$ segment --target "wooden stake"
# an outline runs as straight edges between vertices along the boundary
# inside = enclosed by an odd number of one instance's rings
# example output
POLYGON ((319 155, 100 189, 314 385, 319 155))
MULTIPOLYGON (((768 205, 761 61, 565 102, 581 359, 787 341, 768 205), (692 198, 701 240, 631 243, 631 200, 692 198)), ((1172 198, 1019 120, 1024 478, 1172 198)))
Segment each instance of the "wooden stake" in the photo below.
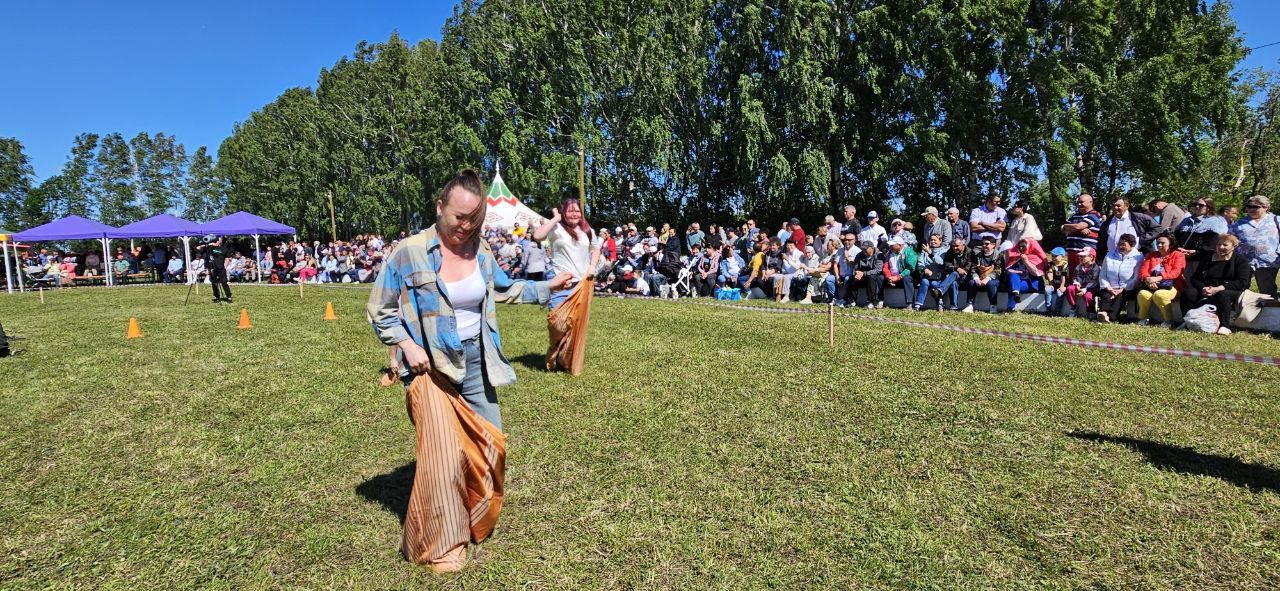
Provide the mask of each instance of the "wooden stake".
POLYGON ((44 300, 43 288, 42 284, 39 288, 39 293, 40 301, 43 305, 45 303, 44 300))
POLYGON ((830 303, 828 305, 828 336, 829 346, 834 346, 834 305, 830 303))
POLYGON ((299 281, 298 285, 299 289, 299 293, 300 299, 303 299, 304 295, 303 296, 304 282, 300 281, 299 281))

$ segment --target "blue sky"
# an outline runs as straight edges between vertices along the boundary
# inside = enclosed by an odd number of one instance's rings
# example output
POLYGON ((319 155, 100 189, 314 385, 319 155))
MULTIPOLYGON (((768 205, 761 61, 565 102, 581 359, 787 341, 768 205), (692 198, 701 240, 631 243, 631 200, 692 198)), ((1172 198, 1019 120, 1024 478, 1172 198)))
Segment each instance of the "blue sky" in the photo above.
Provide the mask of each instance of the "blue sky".
MULTIPOLYGON (((102 134, 117 131, 129 138, 141 131, 173 134, 192 152, 202 144, 214 152, 234 125, 290 87, 313 85, 320 69, 350 53, 359 40, 381 41, 396 30, 411 43, 424 38, 438 39, 443 22, 452 14, 453 4, 445 1, 368 0, 364 2, 287 2, 230 0, 219 2, 142 1, 128 2, 11 2, 0 25, 0 55, 7 57, 0 97, 0 137, 17 137, 24 145, 40 180, 57 173, 65 161, 74 135, 88 131, 102 134)), ((1280 41, 1280 0, 1235 0, 1234 14, 1249 47, 1280 41)), ((1278 69, 1280 44, 1251 53, 1242 66, 1278 69)))

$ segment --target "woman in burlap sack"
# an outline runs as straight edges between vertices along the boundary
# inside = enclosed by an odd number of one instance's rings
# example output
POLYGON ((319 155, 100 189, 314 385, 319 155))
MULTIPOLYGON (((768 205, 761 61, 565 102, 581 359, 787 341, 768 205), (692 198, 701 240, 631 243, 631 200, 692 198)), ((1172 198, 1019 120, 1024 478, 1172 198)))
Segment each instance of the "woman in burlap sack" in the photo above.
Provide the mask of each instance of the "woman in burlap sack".
POLYGON ((483 186, 475 171, 464 170, 447 183, 436 200, 437 225, 398 243, 375 282, 366 310, 380 341, 392 347, 393 362, 406 386, 406 405, 415 429, 416 468, 402 535, 401 551, 410 562, 430 565, 435 572, 453 572, 465 567, 467 544, 484 541, 494 529, 503 498, 505 442, 495 388, 515 383, 515 372, 501 352, 495 309, 496 290, 505 290, 512 285, 480 235, 486 211, 483 186))
POLYGON ((534 231, 533 239, 537 241, 550 240, 549 250, 556 277, 552 283, 558 287, 551 294, 548 322, 550 344, 546 360, 546 370, 566 369, 572 375, 580 375, 583 366, 591 299, 594 289, 594 273, 598 266, 601 253, 600 241, 584 217, 580 201, 576 198, 566 198, 563 203, 563 215, 560 209, 553 209, 553 217, 534 231))

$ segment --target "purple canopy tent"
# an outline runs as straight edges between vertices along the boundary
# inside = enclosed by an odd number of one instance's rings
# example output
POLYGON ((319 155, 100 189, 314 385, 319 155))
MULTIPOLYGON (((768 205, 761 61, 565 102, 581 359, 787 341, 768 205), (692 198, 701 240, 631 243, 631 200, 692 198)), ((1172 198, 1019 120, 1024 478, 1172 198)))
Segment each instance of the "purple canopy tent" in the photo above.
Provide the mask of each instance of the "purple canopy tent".
MULTIPOLYGON (((201 225, 199 229, 201 234, 226 235, 251 235, 255 241, 255 263, 260 264, 261 260, 259 239, 261 235, 297 234, 293 227, 242 211, 240 211, 201 225)), ((258 283, 262 278, 262 272, 258 272, 258 283)))
POLYGON ((99 241, 102 245, 103 249, 106 285, 114 285, 114 279, 112 274, 109 253, 110 234, 116 231, 114 227, 78 216, 72 215, 10 236, 14 242, 29 242, 94 239, 99 241))
MULTIPOLYGON (((185 269, 190 269, 190 237, 203 234, 200 224, 175 216, 167 214, 161 214, 135 222, 108 233, 109 238, 179 238, 184 242, 185 269)), ((195 281, 188 270, 188 283, 195 281)))

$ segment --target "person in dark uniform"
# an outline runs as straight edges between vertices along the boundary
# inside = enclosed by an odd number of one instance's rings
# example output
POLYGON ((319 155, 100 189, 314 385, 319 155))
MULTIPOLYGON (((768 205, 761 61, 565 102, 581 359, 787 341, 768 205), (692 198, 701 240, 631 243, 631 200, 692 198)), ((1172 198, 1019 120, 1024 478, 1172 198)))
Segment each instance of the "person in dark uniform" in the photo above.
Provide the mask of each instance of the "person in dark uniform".
POLYGON ((233 303, 232 297, 225 268, 226 254, 221 237, 217 237, 205 250, 206 268, 213 292, 213 303, 233 303))

